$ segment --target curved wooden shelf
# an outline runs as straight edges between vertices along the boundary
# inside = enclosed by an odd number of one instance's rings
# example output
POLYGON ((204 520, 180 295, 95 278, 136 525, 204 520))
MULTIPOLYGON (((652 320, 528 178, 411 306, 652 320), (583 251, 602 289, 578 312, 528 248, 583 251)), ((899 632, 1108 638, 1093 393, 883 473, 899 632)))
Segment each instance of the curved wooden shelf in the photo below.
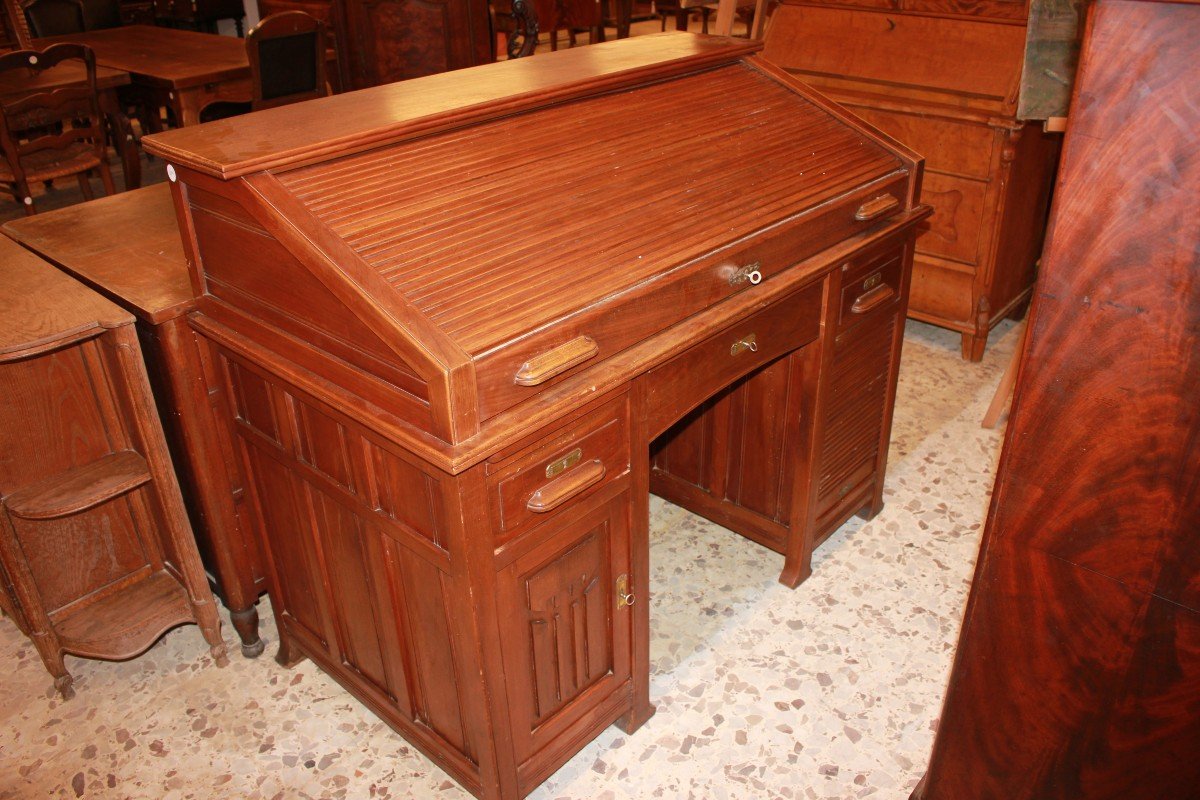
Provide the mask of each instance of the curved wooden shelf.
POLYGON ((51 616, 63 650, 79 656, 115 660, 131 658, 145 651, 168 630, 178 625, 195 621, 186 590, 175 577, 165 570, 160 570, 91 604, 71 607, 51 616))
POLYGON ((127 450, 109 454, 88 464, 68 470, 37 482, 13 493, 4 499, 4 505, 11 515, 32 520, 49 520, 80 513, 117 497, 149 481, 151 477, 145 458, 133 451, 127 450))

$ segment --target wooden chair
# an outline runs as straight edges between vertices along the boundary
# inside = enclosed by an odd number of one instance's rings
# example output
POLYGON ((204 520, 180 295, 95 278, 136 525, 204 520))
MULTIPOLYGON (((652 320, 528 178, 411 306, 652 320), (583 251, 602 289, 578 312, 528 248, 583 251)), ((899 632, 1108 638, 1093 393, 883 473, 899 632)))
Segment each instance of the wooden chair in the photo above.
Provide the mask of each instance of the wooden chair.
POLYGON ((88 177, 93 170, 98 170, 107 195, 116 192, 107 160, 104 116, 100 110, 96 87, 96 65, 93 50, 83 45, 62 43, 50 46, 44 50, 20 50, 0 55, 0 71, 15 70, 42 72, 68 60, 77 59, 86 66, 87 82, 28 95, 0 106, 0 142, 6 159, 0 166, 0 180, 11 187, 17 201, 23 203, 27 216, 36 213, 29 183, 50 181, 75 174, 85 199, 91 200, 93 195, 88 177))
POLYGON ((245 43, 251 74, 252 98, 250 104, 222 102, 207 106, 201 114, 201 122, 222 119, 244 113, 327 96, 325 26, 321 21, 302 11, 293 10, 273 14, 261 20, 246 36, 245 43))
POLYGON ((246 35, 246 46, 251 70, 253 95, 251 106, 254 111, 327 96, 325 28, 321 21, 302 11, 286 11, 265 17, 246 35))
POLYGON ((85 10, 82 0, 21 0, 19 4, 28 22, 32 35, 36 38, 65 35, 82 32, 87 29, 85 18, 85 10))

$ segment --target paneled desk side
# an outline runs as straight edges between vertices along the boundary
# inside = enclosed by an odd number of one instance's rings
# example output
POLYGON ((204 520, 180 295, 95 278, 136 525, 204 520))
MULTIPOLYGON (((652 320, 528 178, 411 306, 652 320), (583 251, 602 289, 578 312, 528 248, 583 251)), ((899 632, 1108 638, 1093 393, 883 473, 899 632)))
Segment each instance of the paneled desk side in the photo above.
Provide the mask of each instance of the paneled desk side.
MULTIPOLYGON (((309 129, 302 147, 250 153, 259 124, 147 140, 172 163, 174 197, 199 299, 190 324, 213 344, 253 512, 259 520, 284 664, 309 656, 477 797, 522 798, 610 723, 632 732, 650 717, 648 496, 652 442, 709 398, 731 390, 752 398, 786 383, 790 399, 776 407, 744 402, 744 427, 719 441, 728 453, 763 438, 790 442, 771 464, 746 468, 746 483, 768 480, 783 490, 771 499, 774 546, 784 554, 783 580, 793 586, 808 574, 814 542, 858 509, 877 509, 916 227, 930 212, 918 203, 921 159, 752 56, 754 46, 675 34, 546 55, 527 69, 532 84, 570 76, 540 95, 520 86, 500 93, 505 65, 416 81, 375 95, 359 140, 322 139, 309 129), (637 143, 670 138, 687 159, 669 166, 637 143), (495 97, 446 111, 447 98, 468 97, 481 86, 495 97), (712 226, 697 226, 688 206, 708 210, 712 226), (399 90, 398 120, 378 122, 399 90), (526 187, 533 164, 544 178, 535 194, 526 187), (513 153, 492 143, 533 142, 513 153)), ((705 513, 726 508, 736 530, 753 537, 761 492, 707 485, 708 504, 682 500, 705 513)))
POLYGON ((196 306, 168 185, 162 184, 10 222, 1 227, 5 234, 134 315, 155 398, 203 561, 240 637, 244 656, 255 657, 265 647, 258 633, 257 598, 265 589, 264 568, 245 508, 243 482, 226 422, 213 412, 221 403, 219 384, 214 381, 207 345, 188 328, 186 314, 196 306))

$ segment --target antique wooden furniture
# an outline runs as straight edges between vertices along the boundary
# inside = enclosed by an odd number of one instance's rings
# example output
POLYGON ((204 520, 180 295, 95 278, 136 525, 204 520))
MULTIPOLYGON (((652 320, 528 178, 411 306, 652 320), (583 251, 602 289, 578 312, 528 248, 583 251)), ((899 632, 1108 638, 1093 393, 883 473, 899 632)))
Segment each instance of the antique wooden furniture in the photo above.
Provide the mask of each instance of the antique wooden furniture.
POLYGON ((3 12, 0 16, 0 48, 7 50, 27 48, 31 46, 32 36, 27 19, 21 11, 18 0, 3 0, 3 12))
MULTIPOLYGON (((915 229, 928 210, 917 203, 921 161, 754 55, 756 43, 669 32, 438 75, 147 137, 145 147, 167 161, 199 306, 190 323, 215 345, 254 510, 261 519, 272 602, 281 630, 280 662, 310 657, 472 792, 488 798, 524 796, 609 723, 635 730, 653 713, 649 692, 648 498, 651 443, 687 416, 741 469, 677 492, 682 501, 784 554, 782 580, 793 586, 809 574, 814 543, 854 513, 878 508, 915 229), (677 156, 666 170, 652 141, 669 141, 677 156)), ((659 472, 686 488, 691 474, 660 460, 659 472)))
POLYGON ((261 20, 246 36, 246 47, 251 71, 252 109, 259 110, 327 95, 325 31, 321 21, 301 11, 289 11, 271 15, 261 20))
POLYGON ((927 157, 924 197, 936 211, 919 238, 909 316, 961 332, 963 358, 981 359, 989 330, 1004 317, 1022 313, 1030 295, 1059 144, 1057 135, 1042 133, 1041 124, 1015 118, 1024 49, 1026 3, 1022 0, 981 0, 967 4, 930 0, 785 0, 772 16, 763 56, 813 85, 927 157))
POLYGON ((19 6, 28 21, 32 35, 36 37, 43 37, 80 32, 86 29, 84 14, 84 5, 82 0, 21 0, 19 6))
POLYGON ((1200 184, 1200 106, 1196 102, 1195 66, 1200 58, 1200 4, 1101 0, 1091 8, 1028 341, 978 566, 928 773, 914 798, 1004 797, 1012 800, 1197 798, 1200 794, 1200 438, 1200 231, 1196 221, 1196 186, 1200 184))
POLYGON ((487 0, 432 0, 428 2, 409 0, 259 0, 258 6, 261 17, 287 10, 301 10, 319 19, 333 32, 341 90, 347 91, 487 63, 495 58, 487 0))
POLYGON ((130 315, 8 240, 0 238, 0 380, 5 390, 0 395, 0 594, 5 610, 32 640, 64 699, 73 695, 72 679, 63 662, 63 653, 95 658, 125 659, 144 651, 166 630, 185 622, 197 622, 219 666, 226 662, 214 601, 206 584, 155 412, 130 315))
POLYGON ((115 188, 107 159, 106 122, 101 110, 97 88, 95 56, 86 46, 59 43, 42 50, 18 50, 0 55, 0 76, 20 73, 22 84, 27 76, 53 70, 65 61, 83 65, 85 79, 3 100, 0 104, 0 145, 5 159, 0 165, 0 183, 13 187, 14 197, 29 216, 37 212, 29 184, 76 176, 85 200, 94 197, 88 177, 97 172, 108 195, 114 194, 115 188))
POLYGON ((183 27, 215 33, 217 21, 221 19, 232 19, 235 25, 237 36, 242 37, 245 12, 242 0, 153 0, 152 7, 155 21, 175 27, 183 27))
POLYGON ((95 52, 98 64, 129 72, 134 86, 144 92, 148 105, 168 107, 179 125, 197 125, 203 107, 218 101, 248 102, 251 96, 249 64, 243 41, 237 38, 183 30, 137 25, 122 27, 38 40, 34 42, 39 48, 58 41, 85 44, 95 52))
MULTIPOLYGON (((97 65, 95 72, 96 88, 101 109, 110 122, 113 144, 121 158, 126 189, 138 188, 141 181, 141 170, 138 151, 132 136, 129 123, 118 97, 119 90, 131 81, 127 72, 97 65)), ((53 69, 35 73, 28 70, 0 74, 0 102, 6 103, 32 93, 52 91, 59 88, 86 84, 89 72, 82 62, 68 61, 58 65, 53 69)))
POLYGON ((3 232, 134 315, 151 381, 203 562, 212 578, 212 586, 226 604, 245 656, 256 657, 265 646, 258 632, 257 598, 265 588, 264 568, 251 530, 239 468, 227 427, 214 421, 214 408, 224 401, 208 351, 188 327, 185 316, 195 305, 169 190, 164 183, 133 192, 6 223, 3 232))

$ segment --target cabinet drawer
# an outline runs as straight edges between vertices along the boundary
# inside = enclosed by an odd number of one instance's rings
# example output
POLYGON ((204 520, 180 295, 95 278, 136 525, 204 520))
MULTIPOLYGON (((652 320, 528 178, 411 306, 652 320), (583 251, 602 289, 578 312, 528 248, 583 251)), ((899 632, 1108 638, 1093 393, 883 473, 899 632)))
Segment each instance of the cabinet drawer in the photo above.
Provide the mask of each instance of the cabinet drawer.
POLYGON ((916 251, 975 265, 979 262, 985 198, 988 184, 973 180, 932 173, 925 176, 921 199, 933 207, 934 212, 927 222, 928 226, 917 236, 916 251))
POLYGON ((839 311, 839 332, 861 322, 890 312, 900 300, 903 288, 903 261, 901 252, 892 252, 869 260, 861 265, 848 264, 844 266, 839 311))
POLYGON ((644 411, 651 436, 657 436, 700 402, 757 368, 816 339, 820 328, 822 286, 818 283, 780 300, 751 316, 705 339, 642 377, 647 402, 644 411))
POLYGON ((927 183, 930 171, 950 173, 985 180, 990 177, 995 130, 985 125, 966 123, 938 117, 929 117, 868 107, 851 100, 846 103, 856 114, 925 157, 927 183))
POLYGON ((921 258, 919 254, 914 258, 912 285, 908 311, 924 318, 937 320, 942 325, 959 325, 970 324, 974 311, 974 274, 948 268, 921 258))
POLYGON ((629 433, 627 401, 623 398, 578 420, 566 430, 550 436, 495 466, 489 464, 488 484, 492 521, 497 545, 509 540, 524 530, 554 515, 558 510, 594 493, 597 489, 626 474, 629 468, 629 433))

